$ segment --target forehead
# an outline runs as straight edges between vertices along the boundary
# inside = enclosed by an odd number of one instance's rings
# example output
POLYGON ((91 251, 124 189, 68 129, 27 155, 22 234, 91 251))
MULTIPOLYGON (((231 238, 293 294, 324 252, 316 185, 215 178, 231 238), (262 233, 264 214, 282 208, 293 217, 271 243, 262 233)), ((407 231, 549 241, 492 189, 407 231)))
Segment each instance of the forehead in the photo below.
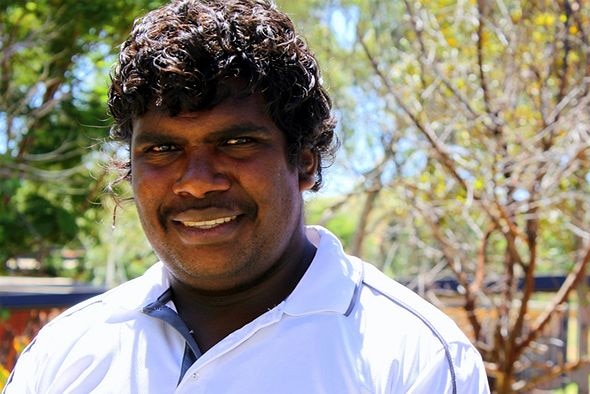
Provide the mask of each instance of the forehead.
POLYGON ((150 132, 187 134, 197 132, 214 132, 218 130, 225 129, 240 125, 263 128, 271 130, 279 130, 266 111, 264 101, 260 95, 255 94, 244 97, 230 97, 211 108, 190 112, 183 112, 175 116, 171 116, 164 112, 152 107, 142 116, 134 118, 132 123, 133 131, 132 140, 136 140, 142 133, 150 132))

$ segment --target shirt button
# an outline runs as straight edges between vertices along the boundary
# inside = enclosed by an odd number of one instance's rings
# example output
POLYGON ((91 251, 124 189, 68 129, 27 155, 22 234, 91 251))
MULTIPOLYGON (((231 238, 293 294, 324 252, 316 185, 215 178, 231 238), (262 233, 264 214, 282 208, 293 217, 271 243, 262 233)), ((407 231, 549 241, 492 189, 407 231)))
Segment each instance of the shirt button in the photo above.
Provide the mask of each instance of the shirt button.
POLYGON ((192 374, 192 378, 195 380, 198 380, 199 378, 199 374, 195 372, 192 374))

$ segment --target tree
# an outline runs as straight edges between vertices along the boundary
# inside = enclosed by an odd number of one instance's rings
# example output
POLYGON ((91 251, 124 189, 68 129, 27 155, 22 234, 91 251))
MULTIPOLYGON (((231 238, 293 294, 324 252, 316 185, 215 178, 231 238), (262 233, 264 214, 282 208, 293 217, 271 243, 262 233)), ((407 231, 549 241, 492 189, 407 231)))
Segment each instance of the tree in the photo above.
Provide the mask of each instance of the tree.
POLYGON ((143 7, 155 7, 160 2, 146 0, 138 2, 129 0, 80 2, 74 1, 41 0, 33 2, 7 1, 0 2, 0 201, 0 261, 24 254, 35 256, 40 261, 47 262, 51 255, 65 246, 80 247, 83 236, 97 236, 96 222, 101 213, 98 207, 105 185, 106 171, 95 164, 102 140, 107 136, 110 123, 106 114, 106 93, 109 66, 114 62, 113 48, 122 41, 125 32, 143 7))
POLYGON ((449 274, 458 280, 463 298, 462 311, 470 326, 468 330, 483 356, 498 393, 532 388, 546 380, 588 363, 588 358, 548 365, 538 365, 530 355, 545 339, 544 331, 585 274, 590 256, 590 216, 588 211, 590 130, 589 94, 590 72, 590 4, 582 1, 431 1, 427 2, 342 0, 325 2, 316 14, 341 40, 328 37, 317 31, 311 43, 325 63, 324 72, 332 88, 345 138, 346 158, 359 180, 336 205, 347 210, 360 204, 357 231, 348 247, 352 253, 379 256, 386 271, 403 270, 405 274, 428 271, 428 278, 449 274), (568 273, 565 283, 544 310, 536 317, 530 311, 535 296, 534 275, 547 271, 568 273), (487 308, 494 317, 490 327, 484 325, 480 309, 487 308))

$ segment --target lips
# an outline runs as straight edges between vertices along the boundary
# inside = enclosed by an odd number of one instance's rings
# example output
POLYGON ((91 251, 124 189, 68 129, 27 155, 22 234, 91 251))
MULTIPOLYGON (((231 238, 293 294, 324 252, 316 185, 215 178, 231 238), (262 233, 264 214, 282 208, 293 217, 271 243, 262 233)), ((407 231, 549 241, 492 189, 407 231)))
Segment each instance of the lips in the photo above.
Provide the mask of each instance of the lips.
POLYGON ((232 216, 229 216, 217 218, 209 220, 195 221, 191 221, 189 220, 187 221, 175 220, 187 227, 200 229, 204 230, 211 229, 220 225, 231 222, 237 218, 237 214, 232 216))
POLYGON ((190 211, 184 212, 171 218, 169 229, 171 235, 178 237, 181 242, 188 246, 197 247, 204 247, 206 246, 217 247, 237 242, 243 236, 244 225, 249 222, 244 220, 246 215, 235 212, 229 212, 213 214, 211 211, 207 213, 190 211))
POLYGON ((219 194, 215 193, 203 199, 177 199, 160 206, 158 217, 163 230, 170 236, 179 240, 187 246, 194 247, 212 246, 219 247, 237 242, 250 232, 249 228, 257 214, 256 205, 250 200, 246 198, 231 198, 226 194, 219 194))

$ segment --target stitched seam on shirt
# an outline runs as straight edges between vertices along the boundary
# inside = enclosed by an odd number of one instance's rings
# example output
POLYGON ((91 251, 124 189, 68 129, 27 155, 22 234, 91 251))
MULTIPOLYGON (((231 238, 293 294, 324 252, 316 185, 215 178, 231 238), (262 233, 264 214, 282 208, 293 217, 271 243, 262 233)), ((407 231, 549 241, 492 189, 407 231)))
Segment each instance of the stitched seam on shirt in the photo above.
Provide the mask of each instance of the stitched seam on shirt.
POLYGON ((449 368, 451 376, 453 391, 452 389, 453 394, 457 393, 456 373, 454 363, 450 352, 449 345, 440 332, 435 328, 433 324, 420 313, 396 298, 392 295, 380 290, 369 284, 363 279, 363 283, 368 287, 384 296, 397 305, 408 311, 410 313, 418 318, 422 323, 426 325, 435 336, 441 343, 443 347, 449 368))
POLYGON ((360 297, 361 291, 361 286, 364 281, 364 266, 362 263, 360 266, 361 272, 358 280, 355 284, 355 287, 351 301, 344 315, 347 317, 351 314, 358 301, 360 297))
POLYGON ((87 308, 103 302, 102 299, 98 299, 93 301, 79 307, 77 307, 73 310, 65 311, 60 315, 53 319, 45 325, 48 327, 52 326, 60 321, 73 315, 86 309, 87 308))

